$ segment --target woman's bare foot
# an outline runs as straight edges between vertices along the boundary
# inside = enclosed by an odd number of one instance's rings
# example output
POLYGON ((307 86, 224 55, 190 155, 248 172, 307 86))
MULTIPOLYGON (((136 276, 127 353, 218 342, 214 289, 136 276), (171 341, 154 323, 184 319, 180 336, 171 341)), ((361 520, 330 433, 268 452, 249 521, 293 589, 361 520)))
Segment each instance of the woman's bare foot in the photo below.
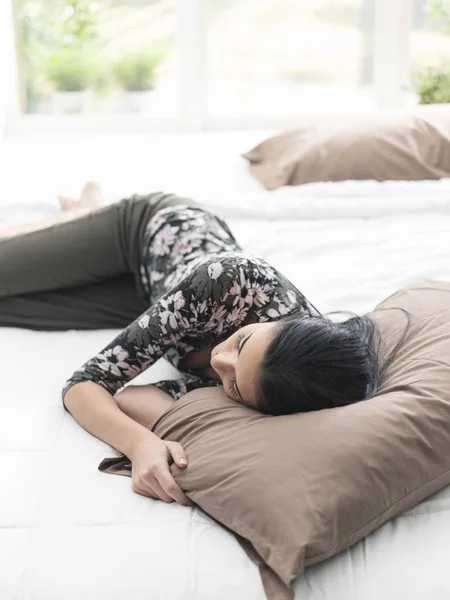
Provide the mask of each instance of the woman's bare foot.
POLYGON ((58 198, 63 212, 50 219, 46 219, 42 221, 22 224, 9 228, 0 230, 0 239, 9 238, 26 233, 48 228, 57 224, 67 222, 97 210, 103 206, 101 199, 101 189, 98 183, 92 182, 88 182, 85 186, 81 194, 79 199, 61 196, 58 198))
POLYGON ((97 182, 89 181, 84 187, 78 199, 64 196, 58 196, 61 208, 63 212, 68 211, 82 207, 85 208, 92 208, 92 209, 100 207, 102 204, 101 200, 102 196, 101 187, 97 182))

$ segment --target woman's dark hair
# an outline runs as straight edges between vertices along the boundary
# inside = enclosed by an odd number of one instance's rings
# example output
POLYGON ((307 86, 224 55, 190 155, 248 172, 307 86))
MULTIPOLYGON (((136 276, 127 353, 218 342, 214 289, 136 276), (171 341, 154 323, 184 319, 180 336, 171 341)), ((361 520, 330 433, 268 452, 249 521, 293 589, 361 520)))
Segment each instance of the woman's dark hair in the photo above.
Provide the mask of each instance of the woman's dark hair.
MULTIPOLYGON (((380 342, 375 349, 374 341, 375 325, 368 315, 356 316, 341 322, 334 322, 325 315, 313 316, 298 312, 282 318, 276 322, 275 335, 265 353, 257 383, 257 395, 258 409, 267 414, 282 415, 347 405, 372 397, 379 387, 382 377, 394 358, 401 343, 410 325, 410 315, 405 309, 397 308, 406 313, 408 322, 403 335, 381 367, 378 357, 380 342)), ((336 311, 328 314, 337 314, 343 311, 336 311)))

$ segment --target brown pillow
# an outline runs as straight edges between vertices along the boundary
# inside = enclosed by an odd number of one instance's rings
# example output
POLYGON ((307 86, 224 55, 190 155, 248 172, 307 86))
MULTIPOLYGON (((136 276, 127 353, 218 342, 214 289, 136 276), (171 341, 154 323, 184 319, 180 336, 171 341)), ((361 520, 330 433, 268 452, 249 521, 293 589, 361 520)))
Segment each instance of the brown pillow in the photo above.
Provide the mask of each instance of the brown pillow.
MULTIPOLYGON (((407 324, 406 314, 394 307, 405 308, 411 315, 410 329, 376 396, 350 406, 279 417, 266 416, 228 398, 220 387, 196 390, 183 397, 149 427, 159 437, 180 442, 189 456, 189 466, 184 471, 172 463, 171 472, 186 494, 206 512, 235 533, 249 556, 258 563, 267 597, 271 600, 293 599, 291 583, 307 566, 324 560, 351 546, 392 518, 450 484, 450 283, 423 279, 397 292, 379 304, 371 314, 382 341, 380 359, 384 359, 399 340, 407 324)), ((110 472, 130 474, 112 467, 110 472)))
POLYGON ((437 179, 450 176, 450 104, 419 106, 412 112, 369 115, 303 127, 267 139, 242 156, 249 160, 251 172, 268 191, 284 185, 298 185, 315 182, 354 180, 412 180, 437 179))

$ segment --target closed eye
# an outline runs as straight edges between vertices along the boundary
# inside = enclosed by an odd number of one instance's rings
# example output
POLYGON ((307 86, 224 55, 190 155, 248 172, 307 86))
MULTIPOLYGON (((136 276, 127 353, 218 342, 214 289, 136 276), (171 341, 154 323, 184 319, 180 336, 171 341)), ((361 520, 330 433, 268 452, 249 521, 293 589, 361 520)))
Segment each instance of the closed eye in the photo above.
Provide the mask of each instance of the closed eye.
POLYGON ((231 394, 235 396, 238 395, 237 391, 235 388, 236 381, 235 377, 231 377, 229 381, 228 389, 231 394))
MULTIPOLYGON (((235 396, 240 396, 240 395, 235 387, 236 383, 236 379, 233 375, 229 380, 228 389, 230 393, 231 394, 235 396)), ((244 333, 240 333, 237 337, 237 338, 234 344, 234 347, 238 349, 238 356, 239 354, 241 349, 240 345, 241 341, 245 338, 245 334, 244 333)))
MULTIPOLYGON (((230 392, 237 396, 245 403, 241 393, 240 393, 236 378, 234 375, 230 380, 229 388, 230 392)), ((235 345, 238 349, 238 357, 240 354, 245 344, 248 340, 253 334, 252 332, 247 336, 241 334, 237 337, 240 338, 235 345)))
POLYGON ((245 336, 246 335, 242 333, 238 335, 236 340, 234 344, 234 347, 239 349, 239 345, 242 340, 245 336))

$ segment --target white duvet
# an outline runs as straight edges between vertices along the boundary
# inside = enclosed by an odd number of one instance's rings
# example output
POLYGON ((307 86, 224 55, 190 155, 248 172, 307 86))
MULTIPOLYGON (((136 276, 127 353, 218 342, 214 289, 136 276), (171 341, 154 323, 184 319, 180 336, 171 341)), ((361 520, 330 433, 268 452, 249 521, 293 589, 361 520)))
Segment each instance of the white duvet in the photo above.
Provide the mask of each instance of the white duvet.
MULTIPOLYGON (((0 600, 264 600, 264 595, 258 572, 232 536, 200 510, 157 502, 131 492, 131 479, 98 472, 97 465, 113 449, 84 431, 62 407, 60 393, 64 381, 80 364, 103 347, 116 332, 111 331, 45 333, 19 329, 0 329, 0 600)), ((203 150, 210 169, 191 161, 171 189, 206 201, 226 218, 238 239, 248 250, 264 256, 287 275, 322 312, 336 310, 367 311, 397 288, 421 276, 450 280, 450 181, 407 183, 346 182, 338 184, 319 184, 265 193, 247 174, 241 159, 233 158, 217 166, 209 143, 203 150)), ((308 568, 295 584, 297 600, 449 600, 450 588, 448 573, 450 529, 450 487, 385 525, 352 548, 319 565, 308 568)), ((12 145, 0 176, 1 226, 55 214, 57 205, 50 196, 72 174, 61 158, 61 169, 51 178, 42 158, 38 166, 30 159, 27 182, 17 179, 20 144, 12 145)), ((168 168, 165 153, 154 167, 157 153, 153 148, 153 173, 142 176, 145 159, 132 150, 127 172, 114 170, 116 156, 103 145, 106 154, 87 175, 107 179, 109 192, 131 188, 134 176, 149 189, 165 188, 174 171, 168 168)), ((162 360, 139 378, 139 382, 154 381, 177 373, 162 360)), ((72 182, 81 178, 84 157, 72 182)), ((53 170, 59 154, 53 149, 53 170)))

